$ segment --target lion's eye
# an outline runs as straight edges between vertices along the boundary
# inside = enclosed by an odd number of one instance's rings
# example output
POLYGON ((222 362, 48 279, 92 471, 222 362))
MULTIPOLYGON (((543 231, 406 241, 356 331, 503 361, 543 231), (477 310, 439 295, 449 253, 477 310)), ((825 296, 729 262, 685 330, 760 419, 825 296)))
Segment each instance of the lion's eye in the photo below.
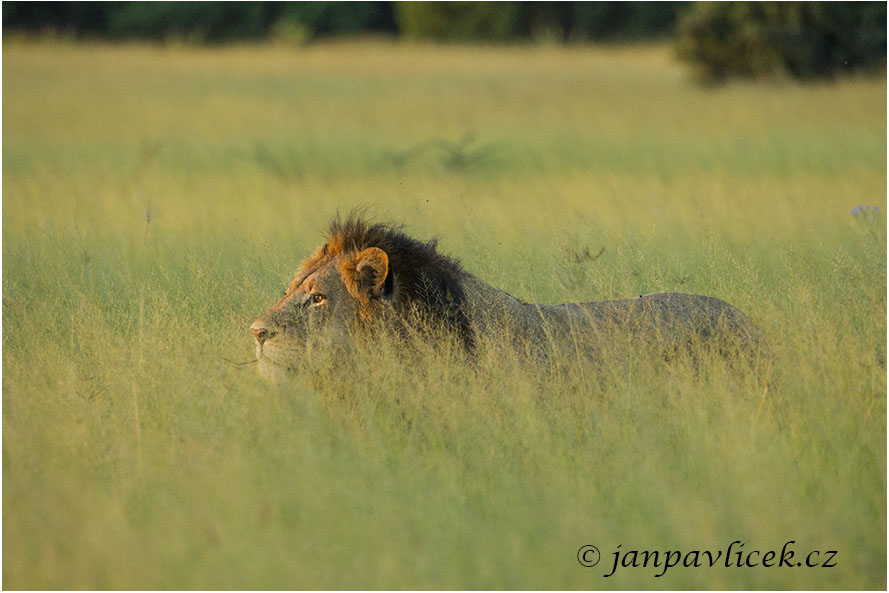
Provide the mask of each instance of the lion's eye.
POLYGON ((319 304, 325 301, 326 297, 322 294, 318 293, 313 293, 315 294, 310 295, 310 302, 313 304, 319 304))

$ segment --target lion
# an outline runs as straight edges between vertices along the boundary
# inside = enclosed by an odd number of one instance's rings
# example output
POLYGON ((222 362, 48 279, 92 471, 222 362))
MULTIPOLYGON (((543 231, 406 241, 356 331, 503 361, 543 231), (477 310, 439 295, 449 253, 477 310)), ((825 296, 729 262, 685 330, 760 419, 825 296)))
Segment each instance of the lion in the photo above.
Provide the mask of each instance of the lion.
POLYGON ((286 369, 297 369, 313 349, 341 347, 358 336, 371 336, 382 328, 404 333, 434 336, 440 331, 455 338, 470 355, 478 349, 480 342, 503 341, 539 360, 566 349, 595 359, 604 345, 616 339, 626 339, 632 347, 655 346, 666 354, 690 345, 705 344, 727 354, 755 350, 761 339, 760 331, 743 312, 723 301, 709 296, 662 292, 627 299, 551 305, 524 302, 466 272, 457 260, 438 252, 436 240, 424 242, 405 235, 401 227, 369 222, 356 215, 342 221, 338 218, 331 223, 326 242, 304 261, 281 299, 251 324, 258 362, 286 369))

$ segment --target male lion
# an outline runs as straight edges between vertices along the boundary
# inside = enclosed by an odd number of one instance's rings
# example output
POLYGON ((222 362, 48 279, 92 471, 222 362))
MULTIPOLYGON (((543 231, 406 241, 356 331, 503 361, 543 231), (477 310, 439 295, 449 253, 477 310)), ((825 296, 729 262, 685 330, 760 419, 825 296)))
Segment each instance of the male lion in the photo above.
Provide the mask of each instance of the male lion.
POLYGON ((358 334, 367 336, 380 327, 422 334, 442 330, 456 337, 472 353, 480 338, 501 340, 538 359, 565 348, 594 358, 603 345, 617 339, 627 339, 631 347, 655 345, 666 354, 697 343, 712 346, 727 354, 754 349, 759 341, 759 332, 746 315, 723 301, 705 296, 675 293, 656 293, 629 299, 550 306, 523 302, 464 271, 458 262, 437 252, 435 241, 422 242, 404 235, 399 229, 351 217, 344 222, 336 219, 330 226, 327 242, 302 264, 282 299, 249 327, 255 337, 257 358, 262 364, 294 369, 312 348, 342 347, 358 334))

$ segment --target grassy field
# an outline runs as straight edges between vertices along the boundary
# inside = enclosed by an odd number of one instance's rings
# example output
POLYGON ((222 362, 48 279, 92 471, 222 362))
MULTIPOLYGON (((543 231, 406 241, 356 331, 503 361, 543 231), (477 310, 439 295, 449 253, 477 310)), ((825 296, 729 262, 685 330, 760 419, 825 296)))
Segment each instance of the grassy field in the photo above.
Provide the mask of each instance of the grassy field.
POLYGON ((666 48, 443 48, 378 44, 202 49, 8 42, 3 46, 3 583, 4 589, 597 588, 723 588, 886 589, 886 78, 801 86, 781 82, 698 88, 666 48), (363 206, 378 219, 398 221, 419 238, 439 237, 441 250, 462 260, 465 268, 522 299, 550 303, 623 297, 662 290, 709 294, 740 306, 771 336, 770 388, 755 374, 733 371, 716 360, 696 372, 629 357, 600 367, 539 374, 508 357, 476 367, 433 355, 369 370, 344 366, 340 383, 300 375, 272 384, 242 362, 253 357, 249 323, 277 299, 302 258, 320 243, 329 218, 363 206), (614 551, 721 551, 737 540, 733 551, 777 551, 774 567, 682 567, 612 568, 614 551), (582 545, 597 545, 603 560, 592 569, 576 559, 582 545), (795 566, 816 549, 828 567, 795 566), (794 566, 776 566, 790 540, 794 566))

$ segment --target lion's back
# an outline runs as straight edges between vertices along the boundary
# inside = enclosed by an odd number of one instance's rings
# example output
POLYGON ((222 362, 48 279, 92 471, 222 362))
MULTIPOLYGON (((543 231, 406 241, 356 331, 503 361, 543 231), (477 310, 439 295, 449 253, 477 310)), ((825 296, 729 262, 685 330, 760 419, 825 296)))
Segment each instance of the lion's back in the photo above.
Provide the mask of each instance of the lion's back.
POLYGON ((656 345, 670 349, 680 346, 708 345, 725 352, 739 350, 753 352, 763 345, 763 334, 746 314, 723 300, 703 295, 661 292, 628 299, 547 305, 523 302, 468 274, 466 282, 468 300, 472 310, 471 319, 476 330, 492 339, 509 336, 511 340, 535 343, 542 349, 580 348, 594 354, 602 349, 603 345, 626 340, 636 345, 656 345))

